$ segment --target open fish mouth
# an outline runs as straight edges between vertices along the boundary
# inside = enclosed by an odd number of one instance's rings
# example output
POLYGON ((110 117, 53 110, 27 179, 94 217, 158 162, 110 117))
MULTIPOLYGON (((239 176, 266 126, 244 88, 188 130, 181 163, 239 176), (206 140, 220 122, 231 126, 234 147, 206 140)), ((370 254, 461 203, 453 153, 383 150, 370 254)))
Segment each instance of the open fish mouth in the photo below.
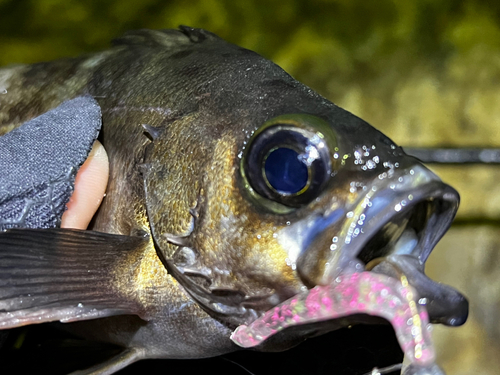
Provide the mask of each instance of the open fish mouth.
MULTIPOLYGON (((458 194, 454 189, 440 181, 430 181, 409 192, 404 190, 396 193, 390 204, 377 208, 378 200, 385 201, 385 197, 375 196, 371 199, 372 205, 358 216, 364 217, 366 236, 353 238, 357 228, 353 223, 361 223, 356 216, 348 221, 349 229, 346 236, 347 243, 337 262, 337 267, 331 267, 326 269, 320 284, 329 285, 338 274, 355 271, 371 271, 399 279, 403 276, 407 278, 410 285, 415 288, 421 299, 420 303, 425 304, 432 323, 439 323, 451 326, 459 326, 466 321, 468 313, 468 302, 459 292, 448 286, 435 282, 424 274, 425 263, 431 252, 450 226, 458 208, 459 198, 458 194)), ((388 194, 384 191, 382 195, 388 194)))
POLYGON ((459 292, 448 286, 435 282, 424 274, 425 263, 433 249, 449 228, 458 208, 459 202, 459 195, 454 189, 440 181, 434 174, 422 166, 417 165, 392 180, 375 185, 346 209, 333 210, 325 215, 317 215, 312 222, 298 224, 308 228, 322 228, 321 234, 310 236, 304 235, 304 228, 290 228, 285 236, 297 238, 297 232, 302 233, 301 237, 306 238, 296 252, 295 260, 297 271, 308 287, 319 285, 331 285, 339 275, 367 271, 384 274, 399 280, 403 275, 407 278, 410 285, 415 288, 426 307, 432 323, 439 323, 451 326, 459 326, 466 321, 468 313, 468 302, 459 292), (319 269, 318 265, 325 265, 319 269))
POLYGON ((468 313, 468 302, 459 292, 448 286, 435 282, 427 277, 424 272, 425 263, 432 250, 450 226, 458 208, 459 196, 454 189, 443 183, 427 170, 423 170, 420 180, 399 178, 401 183, 374 189, 359 199, 349 212, 332 212, 316 219, 316 224, 324 228, 327 221, 334 235, 325 266, 319 276, 317 269, 310 267, 314 261, 314 254, 311 250, 320 245, 325 246, 325 239, 320 236, 306 242, 301 255, 297 256, 296 267, 302 278, 315 286, 294 296, 268 311, 250 324, 239 326, 230 338, 241 347, 264 347, 269 340, 293 341, 292 337, 309 337, 354 323, 375 321, 373 317, 383 318, 393 326, 402 349, 410 363, 403 374, 417 374, 424 370, 433 374, 443 373, 435 363, 435 354, 429 331, 431 322, 455 326, 464 324, 468 313))
POLYGON ((415 203, 404 199, 398 200, 394 205, 394 213, 365 244, 356 257, 370 269, 375 261, 393 254, 406 255, 413 255, 424 263, 430 254, 431 250, 447 230, 454 215, 455 193, 449 186, 437 183, 437 187, 433 185, 427 186, 425 190, 432 190, 428 197, 419 201, 417 197, 409 195, 415 203))

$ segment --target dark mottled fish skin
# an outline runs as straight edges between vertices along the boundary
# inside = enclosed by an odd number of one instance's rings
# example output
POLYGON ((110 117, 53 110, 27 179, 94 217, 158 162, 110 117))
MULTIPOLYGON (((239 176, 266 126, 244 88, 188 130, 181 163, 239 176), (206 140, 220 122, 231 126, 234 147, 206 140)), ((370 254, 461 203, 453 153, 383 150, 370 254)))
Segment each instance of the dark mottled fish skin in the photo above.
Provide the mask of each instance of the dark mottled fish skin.
MULTIPOLYGON (((333 104, 291 77, 279 67, 255 53, 228 43, 207 31, 183 27, 179 30, 152 31, 142 30, 126 34, 108 51, 81 57, 0 70, 0 89, 8 92, 0 96, 0 135, 78 95, 92 95, 101 106, 103 125, 99 138, 107 150, 110 161, 110 178, 106 197, 93 222, 91 230, 144 239, 114 264, 109 287, 116 291, 125 306, 132 306, 130 314, 71 324, 69 329, 90 338, 109 341, 131 349, 103 373, 110 373, 140 358, 198 358, 218 355, 237 349, 228 339, 232 329, 253 317, 242 314, 241 301, 253 301, 256 311, 261 312, 319 281, 327 268, 319 253, 304 261, 304 274, 300 275, 287 263, 288 255, 276 233, 285 238, 290 224, 303 222, 327 207, 349 200, 350 182, 355 179, 369 183, 383 170, 382 163, 397 161, 402 170, 419 163, 407 156, 386 137, 365 122, 333 104), (253 132, 268 120, 281 114, 311 114, 331 124, 338 136, 340 155, 348 155, 365 143, 375 146, 381 162, 377 168, 363 173, 354 163, 345 166, 325 193, 305 207, 285 215, 275 215, 257 206, 248 197, 240 177, 240 156, 253 132), (201 303, 207 278, 210 282, 208 308, 201 303), (189 267, 181 267, 186 257, 194 257, 189 267)), ((314 239, 319 248, 332 239, 328 235, 314 239)), ((69 241, 74 234, 61 234, 69 241)), ((118 245, 108 251, 119 251, 118 245)))

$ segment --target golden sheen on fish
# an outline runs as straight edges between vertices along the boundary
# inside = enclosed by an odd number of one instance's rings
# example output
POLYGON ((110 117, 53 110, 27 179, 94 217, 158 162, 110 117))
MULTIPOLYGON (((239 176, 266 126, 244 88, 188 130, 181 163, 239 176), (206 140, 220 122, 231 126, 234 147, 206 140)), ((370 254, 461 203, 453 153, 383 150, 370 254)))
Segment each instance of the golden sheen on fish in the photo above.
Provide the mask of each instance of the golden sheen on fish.
MULTIPOLYGON (((0 326, 4 328, 60 320, 71 331, 89 338, 111 342, 125 348, 120 355, 86 372, 110 374, 142 358, 198 358, 221 355, 239 348, 229 337, 260 321, 295 298, 310 301, 318 290, 327 294, 335 311, 319 318, 306 303, 294 326, 307 322, 300 331, 278 326, 271 339, 256 344, 259 350, 284 350, 311 336, 378 315, 398 311, 409 312, 416 322, 425 322, 427 312, 431 322, 457 326, 466 321, 468 302, 458 291, 426 278, 423 266, 433 248, 449 227, 459 205, 458 193, 369 124, 323 98, 256 53, 228 43, 205 30, 182 27, 178 30, 130 32, 114 42, 113 48, 93 55, 0 69, 1 84, 8 92, 0 97, 0 133, 4 133, 70 99, 87 94, 97 100, 102 110, 102 128, 99 138, 109 154, 110 176, 107 193, 89 231, 13 229, 0 234, 0 257, 2 264, 0 304, 0 326), (349 307, 342 313, 334 307, 347 301, 349 307), (368 289, 380 284, 382 289, 372 296, 368 289), (406 298, 407 310, 394 301, 406 298)), ((418 343, 412 346, 414 353, 422 353, 418 343)))

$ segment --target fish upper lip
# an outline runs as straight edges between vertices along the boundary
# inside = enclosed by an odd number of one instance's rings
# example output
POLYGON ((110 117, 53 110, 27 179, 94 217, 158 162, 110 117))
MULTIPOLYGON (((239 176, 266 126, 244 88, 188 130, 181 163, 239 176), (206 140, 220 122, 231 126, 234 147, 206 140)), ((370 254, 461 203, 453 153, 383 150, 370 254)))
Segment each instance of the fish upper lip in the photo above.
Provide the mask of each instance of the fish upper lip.
POLYGON ((462 325, 466 321, 468 314, 468 301, 462 294, 451 287, 434 281, 427 277, 424 272, 424 265, 432 250, 450 227, 459 205, 459 195, 454 189, 438 180, 432 180, 410 190, 403 190, 393 195, 385 206, 377 207, 376 200, 389 192, 384 191, 373 197, 373 206, 363 211, 366 222, 364 235, 347 240, 340 250, 341 254, 334 266, 326 269, 319 285, 331 285, 339 275, 367 270, 399 279, 404 276, 426 302, 431 322, 454 326, 462 325), (395 230, 391 231, 391 224, 395 230))
POLYGON ((424 263, 435 246, 449 228, 455 216, 458 206, 459 199, 458 194, 454 189, 447 185, 437 181, 428 184, 413 192, 413 200, 408 203, 405 207, 402 208, 396 197, 395 206, 401 208, 398 212, 395 208, 393 214, 389 216, 389 219, 379 224, 377 229, 357 252, 358 257, 369 242, 380 230, 385 225, 391 222, 405 219, 408 220, 407 226, 415 225, 414 229, 419 237, 417 244, 411 252, 411 255, 418 257, 421 262, 424 263), (421 216, 414 221, 422 221, 417 224, 411 222, 416 216, 421 216))
MULTIPOLYGON (((408 254, 418 258, 422 265, 426 261, 432 250, 449 228, 455 216, 459 203, 459 196, 455 189, 438 180, 434 180, 415 188, 402 191, 395 194, 391 191, 374 194, 373 201, 379 199, 383 201, 385 197, 380 196, 385 193, 392 194, 392 198, 387 200, 386 204, 382 207, 377 207, 373 210, 373 206, 363 211, 365 218, 363 227, 356 237, 344 238, 344 243, 339 251, 341 252, 337 261, 330 263, 329 267, 325 268, 320 284, 325 285, 329 284, 341 273, 352 267, 356 267, 360 270, 359 264, 364 267, 366 263, 378 257, 376 253, 371 259, 363 259, 367 249, 375 238, 383 232, 383 228, 393 222, 403 219, 410 221, 416 216, 423 216, 424 221, 420 223, 421 227, 413 228, 417 233, 418 241, 408 254)), ((396 238, 390 238, 394 243, 401 237, 402 233, 396 238)), ((390 249, 387 253, 379 253, 380 256, 391 255, 390 249)), ((355 217, 347 223, 349 224, 359 219, 355 217)))

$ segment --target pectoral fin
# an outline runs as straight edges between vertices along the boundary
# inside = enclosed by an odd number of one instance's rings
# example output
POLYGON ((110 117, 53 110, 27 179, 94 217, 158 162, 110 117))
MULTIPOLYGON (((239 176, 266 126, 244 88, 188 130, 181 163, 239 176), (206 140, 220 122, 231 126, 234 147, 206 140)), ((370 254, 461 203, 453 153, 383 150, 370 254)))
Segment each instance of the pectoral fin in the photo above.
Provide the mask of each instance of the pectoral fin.
POLYGON ((123 285, 127 280, 126 275, 117 274, 117 267, 130 252, 139 251, 147 246, 148 240, 144 238, 114 235, 97 232, 66 229, 15 229, 0 233, 0 329, 53 321, 69 322, 125 314, 141 315, 141 307, 123 285), (121 288, 117 288, 117 279, 122 283, 121 288))

